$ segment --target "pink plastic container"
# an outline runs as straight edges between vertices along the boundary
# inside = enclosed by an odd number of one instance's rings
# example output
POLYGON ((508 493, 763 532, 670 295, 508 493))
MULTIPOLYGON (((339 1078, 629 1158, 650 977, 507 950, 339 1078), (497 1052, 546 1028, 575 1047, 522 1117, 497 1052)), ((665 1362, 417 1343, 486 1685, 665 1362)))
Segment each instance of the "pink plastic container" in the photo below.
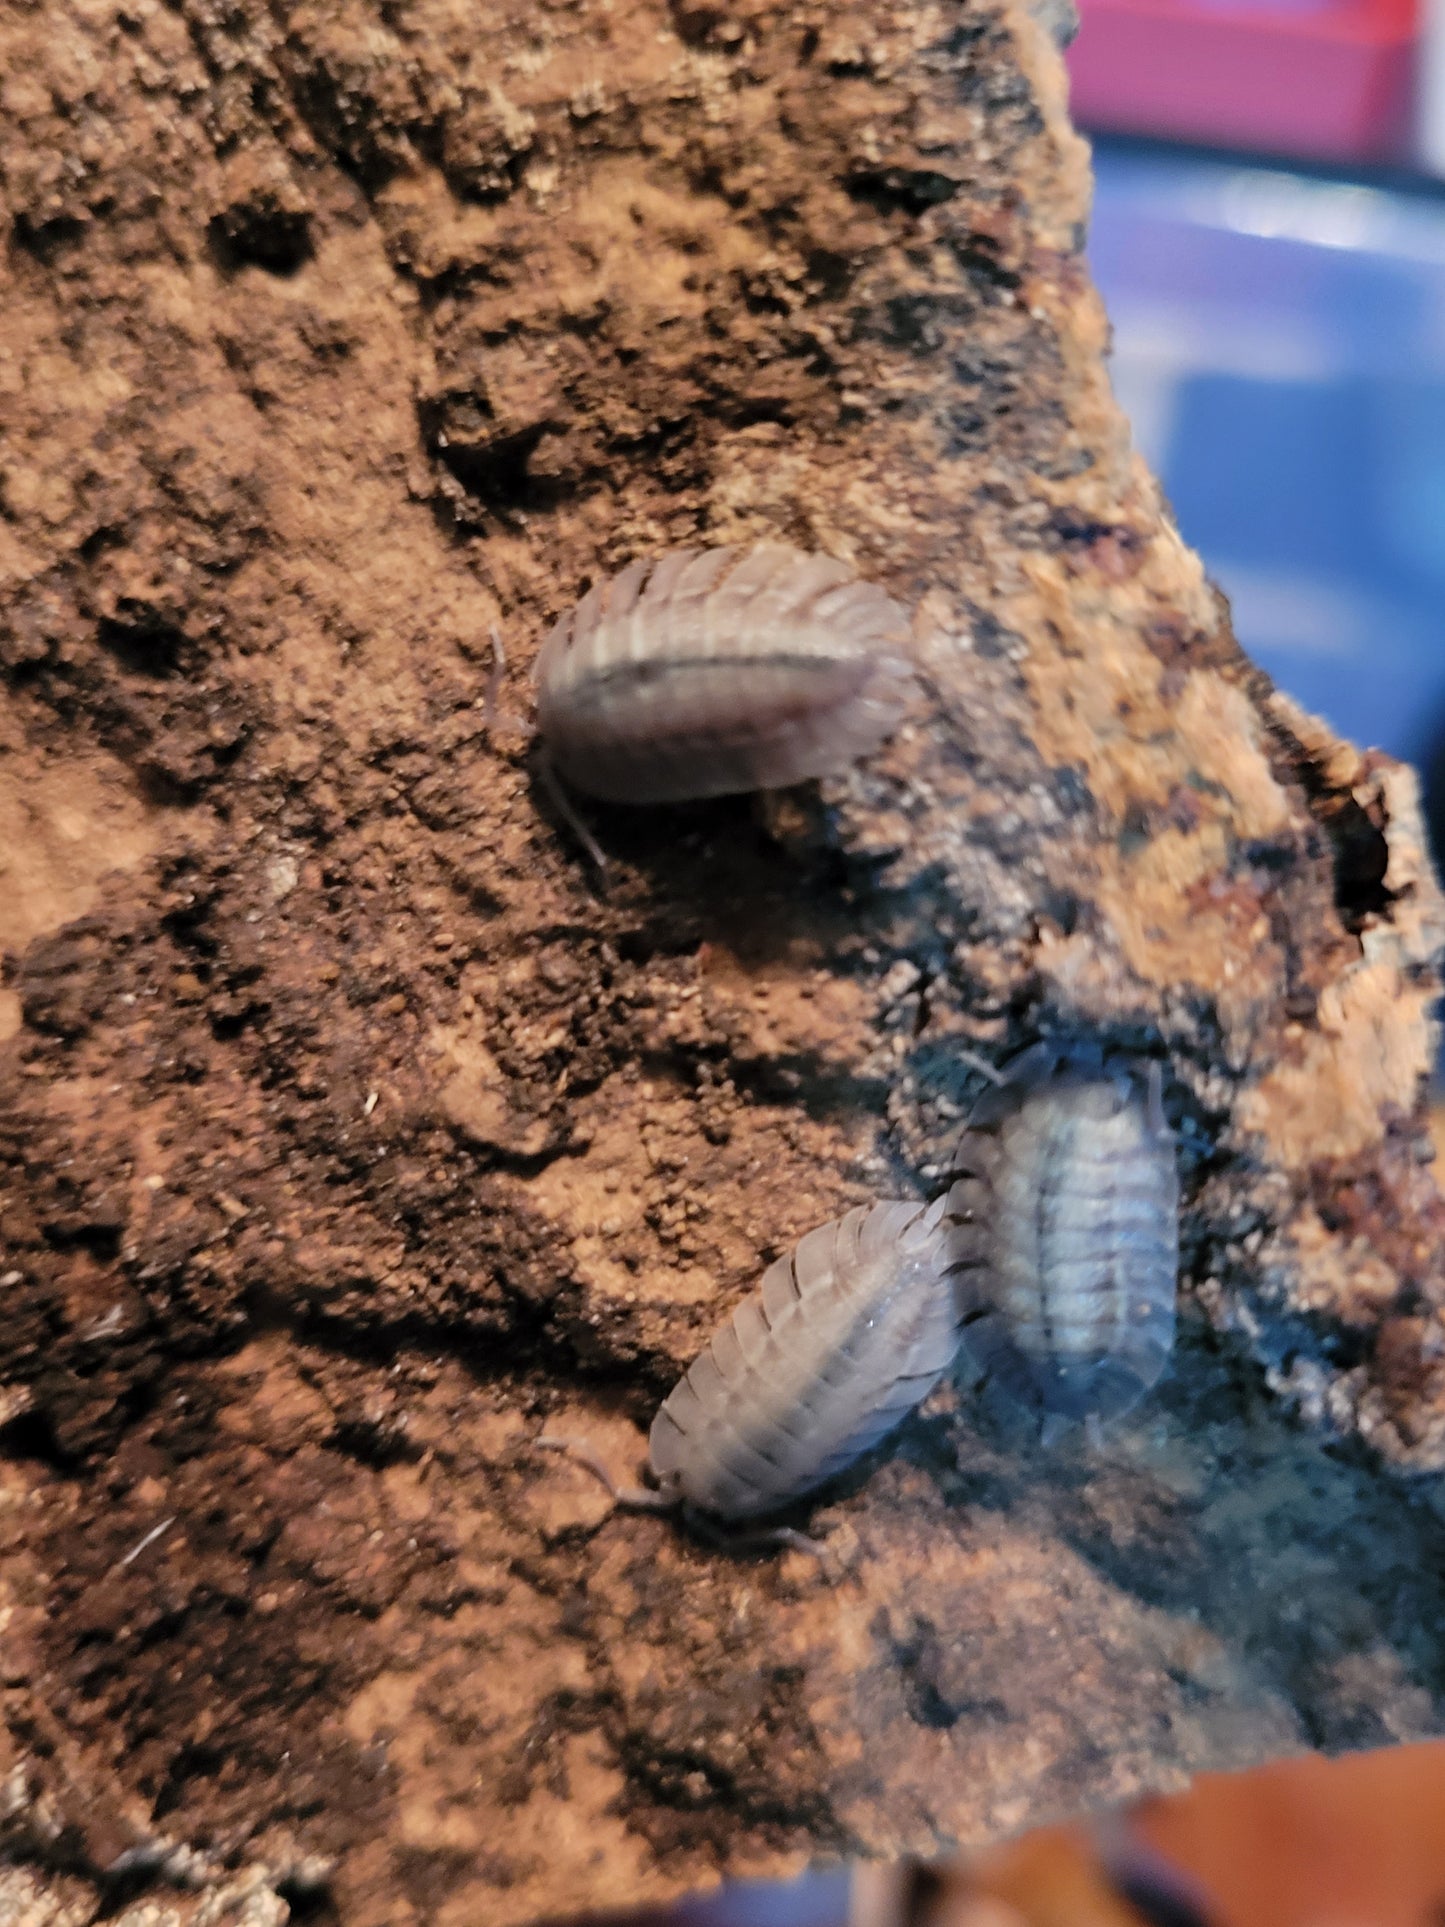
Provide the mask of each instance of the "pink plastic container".
POLYGON ((1187 0, 1080 0, 1083 27, 1069 55, 1074 118, 1084 128, 1158 135, 1215 145, 1324 160, 1381 161, 1402 159, 1409 151, 1413 55, 1418 24, 1416 0, 1231 0, 1227 5, 1189 4, 1187 0))

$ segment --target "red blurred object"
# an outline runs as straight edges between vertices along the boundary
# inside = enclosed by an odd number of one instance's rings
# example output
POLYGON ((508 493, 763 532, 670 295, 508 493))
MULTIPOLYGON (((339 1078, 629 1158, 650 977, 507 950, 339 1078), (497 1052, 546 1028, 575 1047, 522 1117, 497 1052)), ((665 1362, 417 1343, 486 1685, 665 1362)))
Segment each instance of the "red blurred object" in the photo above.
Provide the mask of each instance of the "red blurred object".
POLYGON ((1310 1755, 1236 1775, 1201 1776, 1183 1796, 1149 1801, 1132 1816, 1135 1830, 1154 1850, 1198 1881, 1211 1896, 1220 1927, 1428 1927, 1445 1919, 1445 1742, 1436 1741, 1331 1759, 1310 1755))
POLYGON ((1414 45, 1418 27, 1418 0, 1234 0, 1212 5, 1206 0, 1081 0, 1082 28, 1069 56, 1074 119, 1083 127, 1155 135, 1323 160, 1383 161, 1404 158, 1409 145, 1414 45))

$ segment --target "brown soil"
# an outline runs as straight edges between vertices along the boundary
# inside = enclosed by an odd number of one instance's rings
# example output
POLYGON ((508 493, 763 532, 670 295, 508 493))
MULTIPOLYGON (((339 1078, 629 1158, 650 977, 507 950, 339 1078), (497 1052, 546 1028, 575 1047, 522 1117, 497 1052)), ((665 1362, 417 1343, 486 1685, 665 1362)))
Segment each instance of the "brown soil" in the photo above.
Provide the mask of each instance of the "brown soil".
POLYGON ((1445 1462, 1442 1218, 1420 1106, 1441 922, 1407 770, 1336 743, 1254 672, 1128 444, 1100 363, 1106 328, 1082 265, 1087 159, 1064 119, 1058 55, 1030 18, 936 0, 779 3, 77 0, 4 17, 0 809, 0 1714, 0 1833, 14 1918, 341 1919, 348 1925, 523 1921, 844 1852, 929 1851, 1303 1744, 1342 1745, 1440 1727, 1445 1583, 1433 1476, 1445 1462), (730 1556, 608 1502, 584 1471, 531 1448, 544 1423, 635 1467, 649 1413, 714 1320, 798 1234, 856 1200, 935 1185, 977 1080, 960 1055, 1076 1028, 1168 1054, 1187 1190, 1184 1326, 1176 1371, 1133 1426, 1051 1452, 987 1394, 947 1393, 820 1512, 828 1556, 730 1556), (512 707, 545 628, 600 572, 667 543, 768 536, 830 551, 916 606, 924 681, 907 728, 851 779, 770 802, 588 812, 612 862, 602 895, 515 732, 489 731, 479 704, 495 622, 509 641, 512 707))

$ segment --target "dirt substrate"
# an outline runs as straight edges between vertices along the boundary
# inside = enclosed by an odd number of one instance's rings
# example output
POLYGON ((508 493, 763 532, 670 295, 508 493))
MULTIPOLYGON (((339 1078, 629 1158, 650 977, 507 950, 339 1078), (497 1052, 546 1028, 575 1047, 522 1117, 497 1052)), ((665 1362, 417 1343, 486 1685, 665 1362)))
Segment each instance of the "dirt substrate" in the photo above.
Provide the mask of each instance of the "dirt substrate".
POLYGON ((1439 1730, 1445 1686, 1443 1215, 1419 1109, 1442 924, 1408 771, 1335 742, 1254 672, 1139 463, 1105 386, 1105 324, 1081 263, 1089 184, 1053 45, 1030 17, 947 3, 366 0, 77 0, 10 11, 3 24, 0 583, 0 1715, 0 1918, 38 1923, 332 1920, 356 1927, 522 1922, 843 1853, 931 1852, 1304 1744, 1347 1746, 1439 1730), (630 1474, 652 1409, 713 1322, 800 1233, 857 1200, 933 1189, 979 1079, 964 1059, 1078 1028, 1165 1058, 1186 1191, 1181 1341, 1172 1375, 1130 1423, 1050 1447, 985 1389, 950 1388, 810 1518, 828 1553, 731 1556, 610 1505, 584 1470, 532 1448, 542 1427, 587 1438, 630 1474), (835 553, 915 607, 923 678, 906 728, 852 778, 771 801, 588 812, 612 864, 605 895, 538 781, 531 746, 480 710, 494 623, 508 640, 512 711, 546 627, 598 574, 666 544, 767 536, 835 553))

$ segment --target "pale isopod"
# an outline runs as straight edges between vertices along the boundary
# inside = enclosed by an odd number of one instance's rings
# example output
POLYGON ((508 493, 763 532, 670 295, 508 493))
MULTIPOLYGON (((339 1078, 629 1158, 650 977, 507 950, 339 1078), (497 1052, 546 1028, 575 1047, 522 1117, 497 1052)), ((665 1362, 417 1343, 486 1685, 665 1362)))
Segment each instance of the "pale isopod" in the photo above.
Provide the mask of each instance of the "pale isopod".
POLYGON ((1173 1346, 1178 1261, 1179 1189, 1175 1142, 1163 1114, 1161 1068, 1092 1049, 1060 1054, 1047 1049, 1027 1056, 976 1108, 960 1148, 960 1176, 948 1194, 951 1254, 964 1326, 964 1347, 981 1371, 1024 1405, 1060 1419, 1109 1419, 1132 1408, 1164 1373, 1173 1346))
MULTIPOLYGON (((958 1345, 958 1314, 948 1274, 947 1233, 943 1198, 931 1206, 887 1201, 856 1209, 810 1233, 766 1271, 760 1285, 720 1327, 665 1400, 651 1426, 648 1457, 657 1491, 616 1494, 626 1504, 678 1505, 723 1522, 744 1522, 767 1515, 825 1483, 882 1440, 936 1385, 951 1363, 958 1345)), ((541 1440, 570 1450, 565 1441, 541 1440)))
POLYGON ((805 554, 780 544, 701 550, 683 548, 637 562, 597 585, 558 622, 543 644, 534 669, 539 729, 552 762, 572 785, 599 798, 634 803, 691 799, 786 785, 840 771, 881 744, 902 716, 910 674, 908 611, 831 557, 805 554))

